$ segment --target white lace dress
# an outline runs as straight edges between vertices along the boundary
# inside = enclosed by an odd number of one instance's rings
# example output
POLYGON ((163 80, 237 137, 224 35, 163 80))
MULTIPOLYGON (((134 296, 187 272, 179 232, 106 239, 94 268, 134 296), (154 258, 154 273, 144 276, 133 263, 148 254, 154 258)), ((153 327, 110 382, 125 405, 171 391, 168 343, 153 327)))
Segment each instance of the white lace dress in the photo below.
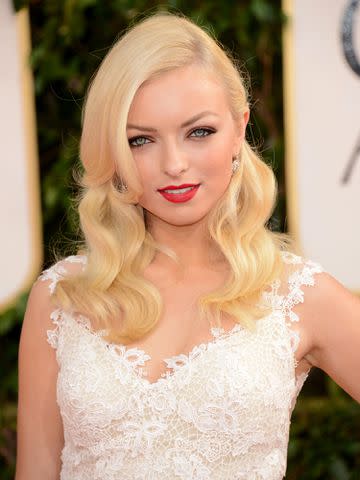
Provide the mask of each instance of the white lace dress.
MULTIPOLYGON (((277 279, 263 295, 263 301, 272 304, 272 312, 257 322, 257 329, 254 334, 236 324, 230 331, 212 328, 213 340, 196 346, 188 355, 179 355, 163 360, 167 365, 167 373, 154 382, 148 380, 143 368, 150 357, 144 350, 107 343, 101 335, 105 332, 93 333, 86 318, 58 309, 52 312, 53 329, 47 332, 49 344, 55 349, 59 368, 57 384, 57 398, 63 422, 65 443, 62 452, 61 480, 132 480, 137 479, 160 480, 280 480, 285 476, 290 419, 296 399, 308 372, 296 377, 295 351, 299 342, 299 335, 293 323, 300 320, 291 308, 304 300, 302 285, 315 285, 314 274, 324 271, 319 264, 288 252, 282 252, 283 261, 288 264, 291 272, 287 277, 286 294, 279 294, 284 288, 277 279)), ((42 273, 40 280, 47 280, 51 292, 57 282, 67 271, 66 267, 71 261, 86 264, 86 256, 71 256, 42 273)))

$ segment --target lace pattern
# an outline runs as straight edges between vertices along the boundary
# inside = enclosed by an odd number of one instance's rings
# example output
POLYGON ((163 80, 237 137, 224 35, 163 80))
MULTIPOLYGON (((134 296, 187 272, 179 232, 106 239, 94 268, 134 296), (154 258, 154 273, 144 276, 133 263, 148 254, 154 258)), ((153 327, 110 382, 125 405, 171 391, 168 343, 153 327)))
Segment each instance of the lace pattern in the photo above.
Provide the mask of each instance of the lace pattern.
MULTIPOLYGON (((57 387, 57 399, 63 420, 65 441, 62 457, 61 480, 137 479, 280 480, 285 476, 288 438, 291 412, 307 373, 295 377, 295 354, 300 338, 291 325, 300 320, 292 310, 295 305, 304 302, 303 285, 315 285, 314 274, 323 271, 321 265, 284 251, 282 260, 291 266, 286 293, 280 280, 273 283, 269 292, 264 292, 262 299, 273 307, 271 313, 259 321, 255 332, 250 332, 237 324, 229 331, 219 328, 212 328, 213 341, 196 345, 189 353, 163 359, 169 371, 155 382, 147 380, 146 363, 152 359, 144 350, 109 343, 104 340, 105 331, 93 332, 87 318, 57 309, 50 315, 55 327, 47 332, 48 342, 56 351, 59 368, 57 387)), ((43 280, 50 280, 49 289, 53 291, 57 280, 66 274, 65 262, 52 266, 39 277, 43 280)), ((86 263, 86 257, 68 257, 66 261, 86 263)))

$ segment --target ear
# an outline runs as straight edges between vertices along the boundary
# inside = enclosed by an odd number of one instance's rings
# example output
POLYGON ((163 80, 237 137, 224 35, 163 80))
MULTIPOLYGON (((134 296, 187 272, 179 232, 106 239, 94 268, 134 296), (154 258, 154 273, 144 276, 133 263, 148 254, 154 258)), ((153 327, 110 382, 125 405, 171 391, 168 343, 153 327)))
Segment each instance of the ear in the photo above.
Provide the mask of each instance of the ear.
POLYGON ((240 118, 239 125, 239 127, 241 138, 243 141, 245 137, 246 128, 249 120, 250 114, 250 113, 249 109, 246 109, 243 113, 243 114, 240 118))
POLYGON ((250 117, 250 112, 248 108, 247 108, 239 118, 237 122, 236 123, 236 141, 234 147, 234 156, 238 154, 240 152, 242 144, 245 138, 245 134, 247 125, 250 117))
POLYGON ((243 138, 245 138, 245 134, 247 125, 250 117, 250 110, 248 109, 246 109, 243 114, 242 120, 243 130, 243 138))

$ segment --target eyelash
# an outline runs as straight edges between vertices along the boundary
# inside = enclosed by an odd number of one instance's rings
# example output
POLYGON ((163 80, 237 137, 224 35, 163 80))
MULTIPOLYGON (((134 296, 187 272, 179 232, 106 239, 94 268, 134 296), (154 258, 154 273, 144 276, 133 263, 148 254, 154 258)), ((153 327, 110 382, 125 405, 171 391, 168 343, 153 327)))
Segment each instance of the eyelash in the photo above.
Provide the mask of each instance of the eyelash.
MULTIPOLYGON (((195 132, 199 130, 206 132, 206 135, 202 135, 197 137, 196 136, 193 138, 203 138, 215 133, 217 131, 216 130, 208 128, 202 127, 197 127, 190 132, 190 135, 195 132)), ((132 142, 140 138, 143 138, 149 140, 147 137, 143 136, 136 136, 128 139, 128 141, 131 149, 132 148, 138 148, 142 147, 148 143, 144 143, 139 145, 131 145, 131 141, 132 142)))

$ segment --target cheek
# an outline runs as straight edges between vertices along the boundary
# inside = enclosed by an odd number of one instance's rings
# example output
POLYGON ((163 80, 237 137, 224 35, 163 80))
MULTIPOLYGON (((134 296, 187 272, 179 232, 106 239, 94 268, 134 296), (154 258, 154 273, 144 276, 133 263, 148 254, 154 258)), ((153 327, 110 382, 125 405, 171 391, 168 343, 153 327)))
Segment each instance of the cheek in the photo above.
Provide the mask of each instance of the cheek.
POLYGON ((155 164, 148 158, 147 157, 146 161, 136 161, 137 168, 139 173, 140 180, 142 184, 144 187, 144 193, 145 193, 147 189, 146 187, 151 187, 156 179, 156 173, 152 167, 155 164))
POLYGON ((139 178, 143 188, 143 192, 138 199, 138 203, 142 206, 146 207, 146 206, 154 193, 158 187, 158 183, 159 175, 156 175, 156 172, 150 167, 151 163, 149 162, 144 162, 135 160, 137 167, 139 178))
POLYGON ((209 174, 217 174, 226 179, 231 165, 232 157, 232 149, 230 143, 226 141, 222 141, 220 142, 213 142, 211 149, 207 150, 206 156, 203 163, 204 167, 209 174))

